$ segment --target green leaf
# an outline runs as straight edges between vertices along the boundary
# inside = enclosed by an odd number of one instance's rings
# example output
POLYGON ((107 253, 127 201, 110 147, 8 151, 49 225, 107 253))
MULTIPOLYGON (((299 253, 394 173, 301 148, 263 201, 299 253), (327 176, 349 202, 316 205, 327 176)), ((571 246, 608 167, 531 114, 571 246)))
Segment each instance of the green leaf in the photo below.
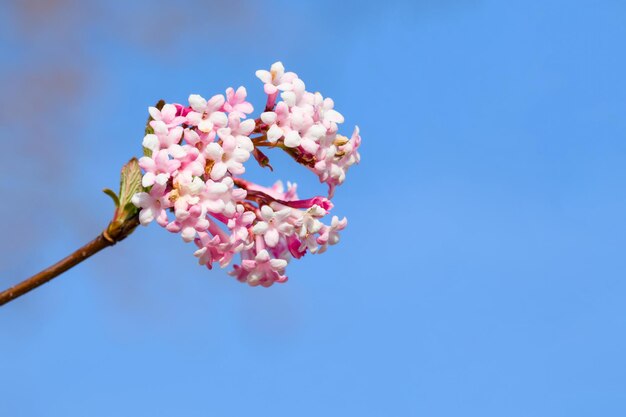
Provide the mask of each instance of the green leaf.
POLYGON ((120 189, 117 195, 109 189, 102 190, 114 200, 116 207, 113 217, 103 235, 106 239, 113 243, 123 239, 132 233, 138 225, 137 216, 139 209, 131 202, 132 198, 135 194, 144 190, 141 183, 142 179, 142 175, 137 158, 132 158, 128 163, 124 165, 121 171, 120 184, 120 189))
POLYGON ((102 191, 106 194, 112 198, 115 204, 116 208, 119 207, 120 203, 118 196, 116 195, 114 191, 108 188, 104 188, 102 191))
POLYGON ((131 202, 132 197, 137 193, 143 190, 141 183, 142 175, 138 162, 136 158, 132 158, 122 169, 121 174, 119 198, 120 206, 125 212, 129 203, 134 207, 131 202))
POLYGON ((131 212, 133 213, 139 209, 131 202, 129 204, 128 202, 124 208, 124 210, 127 212, 131 212))
POLYGON ((119 195, 117 196, 118 202, 112 224, 120 224, 129 219, 137 213, 138 209, 131 201, 132 197, 137 193, 143 191, 143 188, 141 183, 142 175, 138 162, 136 158, 132 158, 122 169, 121 174, 119 195))

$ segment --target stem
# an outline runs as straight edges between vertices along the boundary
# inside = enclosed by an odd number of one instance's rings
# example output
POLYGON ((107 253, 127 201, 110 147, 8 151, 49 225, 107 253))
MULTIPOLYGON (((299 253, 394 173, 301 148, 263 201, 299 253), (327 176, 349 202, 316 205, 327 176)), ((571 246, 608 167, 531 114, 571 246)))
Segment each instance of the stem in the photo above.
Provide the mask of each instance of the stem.
POLYGON ((53 265, 12 287, 0 293, 0 306, 1 306, 17 298, 42 285, 49 281, 105 248, 113 245, 129 236, 139 224, 138 215, 135 215, 121 222, 111 222, 108 227, 97 237, 68 256, 53 265))

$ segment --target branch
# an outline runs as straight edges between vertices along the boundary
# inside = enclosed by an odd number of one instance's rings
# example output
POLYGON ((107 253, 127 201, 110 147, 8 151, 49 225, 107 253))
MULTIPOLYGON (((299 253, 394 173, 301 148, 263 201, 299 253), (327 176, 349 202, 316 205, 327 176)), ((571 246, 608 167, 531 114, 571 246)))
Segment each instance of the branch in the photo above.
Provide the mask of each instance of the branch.
POLYGON ((62 260, 14 286, 0 293, 0 306, 9 302, 44 284, 105 248, 114 245, 132 233, 139 224, 139 211, 133 204, 131 200, 134 195, 142 190, 141 183, 141 172, 136 158, 132 158, 122 169, 120 181, 120 191, 117 195, 111 190, 107 189, 103 190, 107 195, 111 196, 116 206, 113 218, 106 229, 97 237, 62 260))
POLYGON ((113 228, 109 227, 93 240, 58 262, 14 286, 0 293, 0 306, 5 304, 25 294, 49 281, 105 248, 114 245, 118 242, 126 238, 139 224, 138 215, 135 216, 122 223, 119 227, 113 228))

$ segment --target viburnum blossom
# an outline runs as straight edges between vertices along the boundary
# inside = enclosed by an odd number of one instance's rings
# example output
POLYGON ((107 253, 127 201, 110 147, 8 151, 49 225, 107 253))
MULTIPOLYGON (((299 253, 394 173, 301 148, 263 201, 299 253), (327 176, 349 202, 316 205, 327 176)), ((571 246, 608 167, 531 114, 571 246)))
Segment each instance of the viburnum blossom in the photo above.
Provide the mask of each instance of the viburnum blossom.
POLYGON ((238 253, 241 259, 230 274, 241 282, 266 287, 286 281, 285 268, 290 260, 300 258, 307 253, 321 253, 339 241, 339 232, 347 226, 347 220, 333 216, 328 225, 323 220, 334 206, 330 200, 337 186, 343 183, 349 168, 360 161, 358 150, 361 140, 357 126, 349 138, 338 134, 338 125, 344 122, 344 117, 336 110, 332 99, 307 91, 304 83, 294 72, 286 72, 281 62, 275 62, 268 71, 260 70, 255 73, 263 83, 267 99, 263 112, 255 119, 247 117, 254 111, 244 87, 228 88, 225 95, 218 94, 208 99, 196 94, 189 95, 188 104, 161 104, 149 108, 150 117, 143 142, 145 156, 138 162, 143 171, 142 185, 145 190, 134 195, 131 202, 140 209, 140 223, 146 225, 154 220, 169 231, 180 234, 184 241, 194 242, 198 249, 194 253, 200 264, 212 269, 214 262, 225 268, 238 253), (298 199, 295 184, 287 183, 286 190, 280 181, 268 188, 243 179, 246 164, 252 156, 261 166, 269 166, 269 158, 262 152, 262 148, 277 148, 287 153, 297 162, 315 173, 328 187, 328 196, 298 199))

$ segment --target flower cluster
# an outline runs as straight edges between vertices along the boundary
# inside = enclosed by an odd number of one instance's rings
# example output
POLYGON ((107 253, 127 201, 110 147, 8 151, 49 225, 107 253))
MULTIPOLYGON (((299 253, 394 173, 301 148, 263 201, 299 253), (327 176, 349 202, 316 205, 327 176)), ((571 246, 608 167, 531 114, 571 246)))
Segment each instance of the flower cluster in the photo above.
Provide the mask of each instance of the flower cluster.
POLYGON ((140 210, 139 217, 141 224, 146 225, 154 220, 169 231, 180 234, 183 240, 197 244, 195 255, 201 264, 211 268, 214 262, 225 268, 238 253, 242 260, 230 273, 243 283, 266 286, 286 281, 285 268, 290 259, 303 257, 306 253, 321 253, 339 240, 339 231, 346 227, 347 220, 333 216, 329 224, 322 223, 322 218, 328 215, 333 206, 330 200, 337 185, 342 184, 349 166, 359 162, 360 135, 357 127, 350 139, 337 133, 344 117, 334 109, 333 100, 305 90, 305 84, 292 72, 285 72, 283 65, 277 61, 269 71, 260 70, 255 74, 263 83, 267 99, 265 110, 258 119, 247 118, 254 108, 246 99, 247 93, 245 87, 228 88, 225 95, 216 95, 207 100, 199 95, 190 95, 187 105, 162 103, 149 109, 150 117, 143 142, 145 156, 138 161, 143 171, 142 184, 144 191, 134 195, 132 201, 140 210), (263 147, 281 149, 314 172, 329 188, 328 197, 298 198, 295 184, 288 183, 286 188, 279 182, 270 187, 264 187, 243 179, 246 162, 252 157, 263 166, 269 165, 267 156, 261 151, 263 147))

